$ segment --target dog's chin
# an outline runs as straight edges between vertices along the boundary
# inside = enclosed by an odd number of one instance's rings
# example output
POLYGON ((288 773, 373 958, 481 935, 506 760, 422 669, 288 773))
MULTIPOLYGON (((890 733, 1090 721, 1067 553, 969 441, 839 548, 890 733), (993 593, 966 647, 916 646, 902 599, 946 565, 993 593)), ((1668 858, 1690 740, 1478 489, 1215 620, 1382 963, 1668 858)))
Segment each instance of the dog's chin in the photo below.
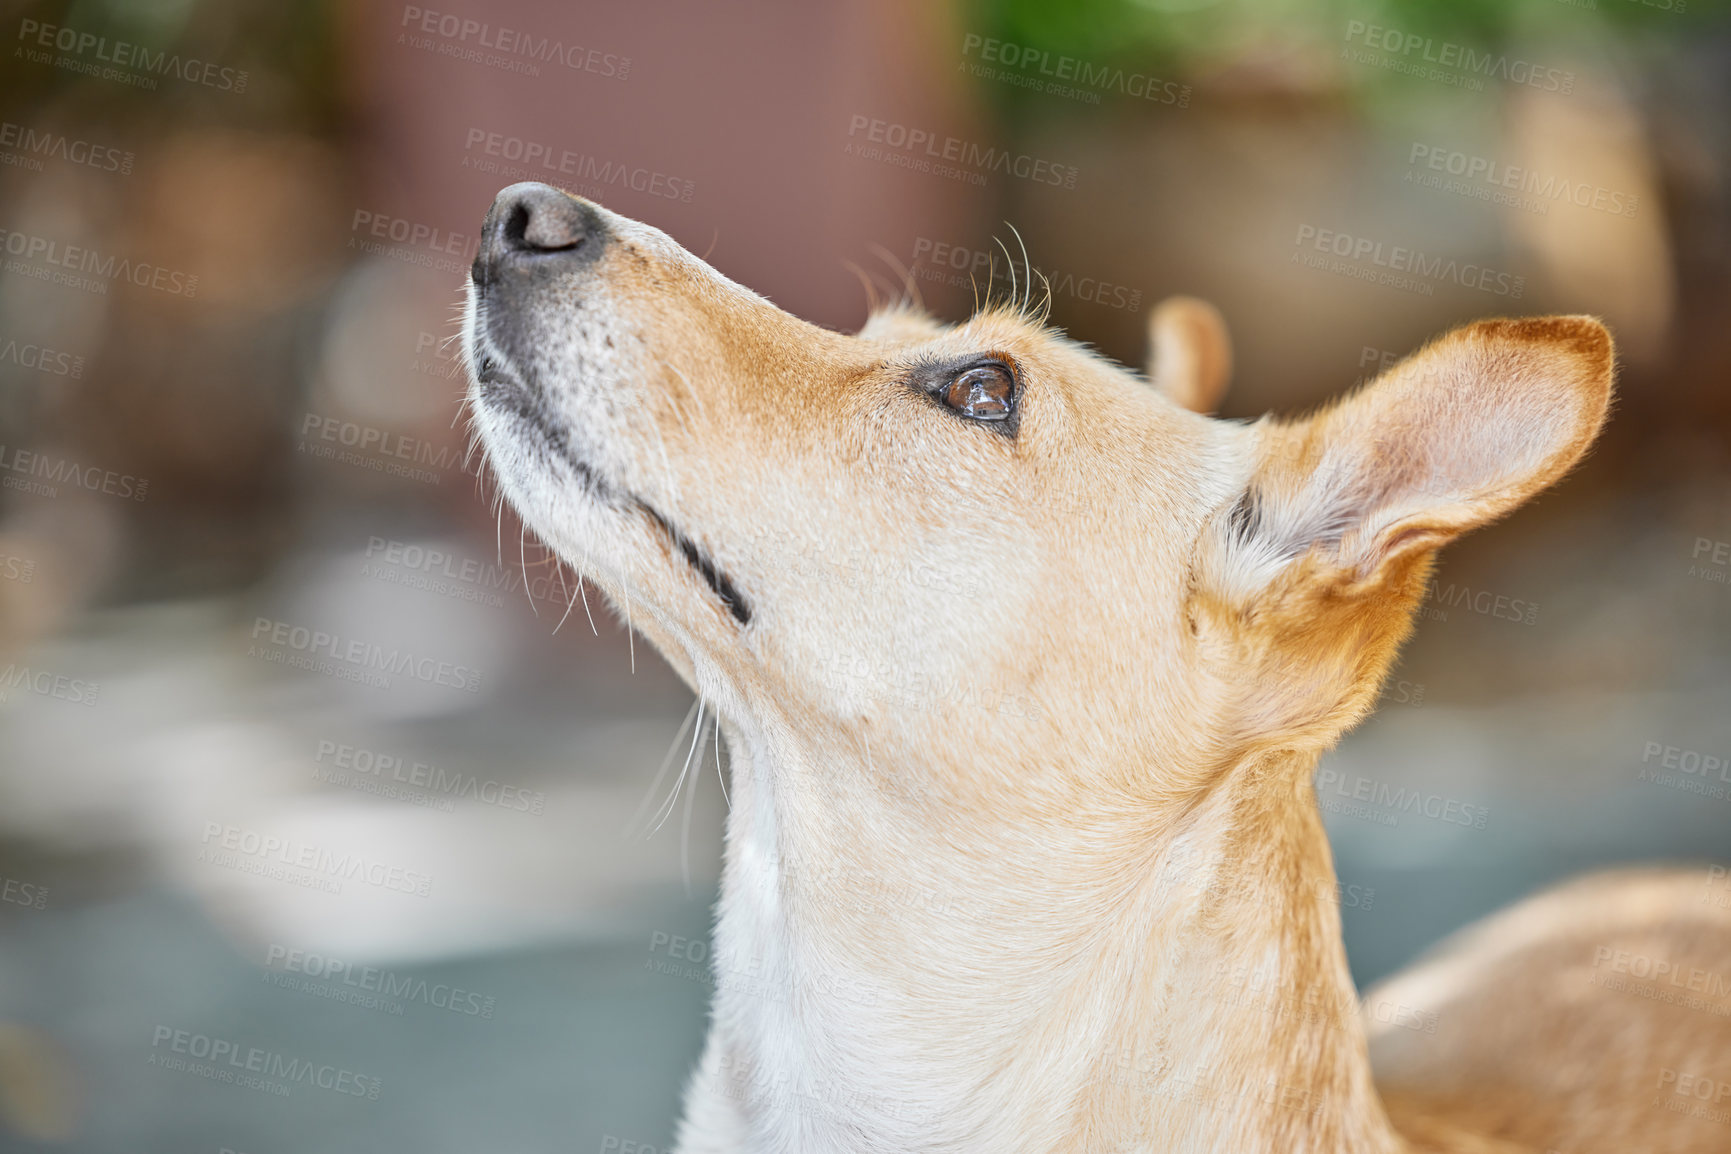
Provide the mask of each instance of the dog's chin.
POLYGON ((539 472, 570 481, 593 501, 616 508, 628 502, 623 488, 587 453, 533 369, 507 354, 489 332, 475 333, 465 333, 471 373, 470 403, 490 459, 496 462, 515 461, 520 472, 539 472))
POLYGON ((732 577, 667 514, 614 478, 582 454, 559 414, 551 409, 533 376, 510 362, 483 336, 471 349, 472 380, 470 396, 482 445, 513 507, 536 534, 571 564, 582 569, 615 568, 621 577, 645 564, 669 563, 678 582, 700 585, 700 595, 726 613, 741 628, 751 623, 751 605, 732 577))

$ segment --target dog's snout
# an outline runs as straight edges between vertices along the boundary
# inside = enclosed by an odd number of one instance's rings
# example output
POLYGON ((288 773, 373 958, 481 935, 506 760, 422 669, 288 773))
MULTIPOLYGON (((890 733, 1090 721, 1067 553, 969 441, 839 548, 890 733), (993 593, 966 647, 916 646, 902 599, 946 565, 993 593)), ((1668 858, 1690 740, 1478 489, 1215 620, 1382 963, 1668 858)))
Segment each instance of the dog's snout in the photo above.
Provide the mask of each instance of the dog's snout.
POLYGON ((582 205, 559 191, 543 184, 520 184, 506 190, 499 199, 501 210, 496 226, 501 244, 508 249, 529 252, 553 252, 573 249, 584 243, 586 227, 582 205))
POLYGON ((498 194, 484 222, 481 241, 472 270, 475 282, 483 287, 495 279, 503 268, 514 263, 532 266, 553 260, 561 267, 593 261, 604 243, 607 231, 595 207, 548 185, 536 182, 525 182, 507 187, 498 194))

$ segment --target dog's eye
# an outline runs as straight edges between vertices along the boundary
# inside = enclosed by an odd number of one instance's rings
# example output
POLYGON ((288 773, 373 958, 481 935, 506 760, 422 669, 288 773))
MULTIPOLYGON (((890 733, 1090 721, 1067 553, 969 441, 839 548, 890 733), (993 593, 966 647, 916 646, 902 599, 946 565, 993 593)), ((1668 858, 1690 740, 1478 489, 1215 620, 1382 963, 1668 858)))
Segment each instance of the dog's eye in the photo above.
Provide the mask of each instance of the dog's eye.
POLYGON ((1012 411, 1015 385, 1015 380, 1008 368, 997 363, 971 367, 954 376, 937 394, 944 404, 962 416, 985 421, 999 421, 1008 418, 1012 411))

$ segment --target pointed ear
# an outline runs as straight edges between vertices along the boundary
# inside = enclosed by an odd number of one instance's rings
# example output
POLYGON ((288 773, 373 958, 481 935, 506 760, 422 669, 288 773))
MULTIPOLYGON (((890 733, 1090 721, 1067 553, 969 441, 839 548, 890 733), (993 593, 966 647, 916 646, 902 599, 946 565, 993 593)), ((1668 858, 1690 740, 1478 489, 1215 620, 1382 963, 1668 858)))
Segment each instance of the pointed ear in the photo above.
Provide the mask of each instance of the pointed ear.
POLYGON ((1231 345, 1223 317, 1212 305, 1192 297, 1176 296, 1165 300, 1150 313, 1148 324, 1150 350, 1147 370, 1150 381, 1176 403, 1196 413, 1211 413, 1217 408, 1231 375, 1231 345))
POLYGON ((1266 586, 1294 559, 1310 556, 1332 585, 1383 586, 1400 565, 1516 508, 1556 480, 1581 458, 1604 422, 1611 396, 1614 354, 1609 331, 1594 317, 1571 316, 1483 321, 1453 331, 1414 354, 1356 393, 1306 421, 1265 427, 1264 455, 1227 522, 1227 584, 1243 594, 1266 586))

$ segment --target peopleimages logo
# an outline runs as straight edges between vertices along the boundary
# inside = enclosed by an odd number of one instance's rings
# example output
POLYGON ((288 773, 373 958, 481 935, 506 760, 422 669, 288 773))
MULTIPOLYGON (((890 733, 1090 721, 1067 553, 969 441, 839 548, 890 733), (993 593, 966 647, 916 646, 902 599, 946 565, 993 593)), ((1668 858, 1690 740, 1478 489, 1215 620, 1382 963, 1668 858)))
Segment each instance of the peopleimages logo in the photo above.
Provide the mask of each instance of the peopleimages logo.
POLYGON ((0 669, 0 703, 11 700, 13 692, 21 690, 69 703, 96 706, 101 687, 99 683, 24 665, 13 662, 0 669))
POLYGON ((1342 52, 1348 59, 1463 87, 1482 88, 1482 78, 1498 79, 1565 95, 1573 93, 1576 74, 1464 45, 1351 19, 1347 25, 1344 38, 1348 43, 1386 54, 1395 59, 1380 59, 1344 46, 1342 52))
POLYGON ((629 77, 632 58, 550 37, 413 6, 404 6, 398 42, 447 56, 538 77, 538 64, 558 64, 568 69, 623 81, 629 77))
POLYGON ((1731 758, 1697 750, 1673 746, 1657 740, 1648 740, 1644 744, 1640 767, 1636 779, 1719 800, 1731 799, 1731 758))
POLYGON ((1664 1103, 1667 1111, 1721 1123, 1731 1123, 1731 1082, 1713 1075, 1661 1067, 1658 1074, 1657 1089, 1662 1091, 1669 1090, 1674 1098, 1664 1103), (1686 1099, 1679 1103, 1675 1098, 1686 1099))
POLYGON ((373 426, 309 412, 302 419, 297 450, 313 457, 324 458, 426 483, 441 484, 444 473, 463 468, 462 454, 458 449, 373 426))
POLYGON ((382 1087, 381 1079, 360 1074, 341 1067, 294 1058, 273 1051, 160 1024, 154 1028, 149 1064, 239 1084, 285 1096, 293 1085, 299 1084, 370 1100, 378 1100, 382 1087))
POLYGON ((468 273, 470 262, 479 249, 479 236, 455 232, 405 218, 359 208, 352 215, 349 246, 371 255, 378 255, 447 272, 468 273))
POLYGON ((181 55, 66 27, 24 18, 20 23, 17 39, 25 44, 18 52, 32 63, 45 63, 104 79, 112 79, 151 89, 156 87, 155 77, 171 77, 186 82, 238 94, 246 92, 248 72, 181 55), (64 54, 56 58, 46 49, 64 54))
POLYGON ((1594 951, 1593 965, 1596 969, 1606 962, 1608 970, 1695 993, 1703 993, 1715 999, 1731 998, 1731 977, 1725 974, 1675 962, 1666 957, 1636 953, 1606 945, 1597 945, 1594 951))
POLYGON ((9 878, 0 879, 0 901, 39 910, 46 908, 48 896, 48 889, 40 885, 9 878))
POLYGON ((129 151, 84 140, 47 130, 38 130, 8 121, 0 121, 0 148, 17 151, 0 153, 0 162, 37 171, 43 170, 42 158, 56 159, 70 164, 89 167, 101 171, 130 175, 134 164, 134 154, 129 151))
POLYGON ((414 572, 504 591, 515 591, 519 578, 518 571, 505 565, 498 565, 412 542, 405 542, 373 535, 369 539, 364 555, 370 563, 387 565, 414 572))
POLYGON ((1465 262, 1370 238, 1305 224, 1299 227, 1294 242, 1293 263, 1427 296, 1433 295, 1435 282, 1446 282, 1519 300, 1524 293, 1524 277, 1471 262, 1465 262))
POLYGON ((1488 807, 1465 803, 1451 798, 1395 786, 1358 775, 1350 777, 1337 770, 1324 768, 1317 775, 1315 790, 1323 810, 1367 819, 1388 826, 1398 825, 1401 814, 1422 816, 1446 824, 1482 830, 1486 828, 1488 807), (1343 804, 1339 799, 1366 804, 1362 806, 1343 804))
POLYGON ((0 228, 0 251, 19 260, 6 262, 6 270, 101 294, 107 293, 107 281, 118 281, 188 298, 196 296, 199 277, 185 272, 110 254, 106 256, 91 248, 68 244, 56 239, 0 228), (51 267, 32 269, 24 262, 38 262, 51 267), (78 274, 87 274, 102 279, 92 280, 78 274))
POLYGON ((1102 64, 973 33, 965 34, 961 53, 965 59, 977 57, 979 64, 963 64, 973 75, 1090 103, 1100 103, 1099 91, 1109 91, 1137 99, 1187 108, 1191 94, 1191 87, 1142 72, 1102 64))
POLYGON ((443 768, 401 756, 327 740, 319 740, 314 762, 338 770, 343 778, 334 784, 350 784, 363 780, 380 786, 396 783, 443 798, 467 799, 509 810, 538 814, 544 811, 546 798, 542 792, 443 768))
POLYGON ((1638 196, 1578 181, 1423 142, 1414 142, 1410 149, 1406 182, 1545 215, 1552 203, 1561 202, 1617 216, 1635 216, 1639 203, 1638 196))
POLYGON ((343 881, 357 881, 382 889, 423 897, 430 896, 430 875, 366 857, 350 851, 337 851, 324 846, 213 821, 205 823, 199 862, 266 876, 283 875, 283 879, 339 893, 343 881), (304 871, 304 875, 290 875, 287 871, 304 871))
MULTIPOLYGON (((492 1019, 497 1001, 493 996, 371 965, 359 965, 324 955, 273 943, 268 946, 265 963, 267 981, 290 973, 316 979, 325 984, 272 982, 277 985, 342 1001, 349 1000, 338 995, 338 991, 370 995, 394 1001, 417 1003, 463 1016, 492 1019)), ((401 1013, 400 1003, 391 1012, 401 1013)))
POLYGON ((1479 615, 1531 626, 1536 624, 1539 608, 1536 602, 1494 593, 1486 589, 1473 590, 1468 586, 1451 582, 1445 587, 1433 578, 1426 590, 1421 606, 1421 618, 1448 620, 1446 607, 1465 609, 1479 615))
POLYGON ((1724 584, 1731 583, 1731 542, 1721 541, 1705 537, 1696 537, 1688 575, 1714 583, 1724 584))
POLYGON ((57 376, 64 376, 79 380, 82 376, 86 361, 81 356, 28 342, 21 343, 14 339, 7 339, 0 347, 0 363, 11 363, 21 368, 57 376))
POLYGON ((149 480, 95 466, 85 466, 66 458, 0 444, 0 486, 48 497, 56 497, 62 484, 137 501, 145 501, 149 486, 149 480))
POLYGON ((694 182, 642 166, 636 166, 562 148, 547 143, 473 127, 466 132, 463 167, 512 179, 554 176, 580 181, 573 191, 596 199, 620 188, 688 204, 695 190, 694 182))
POLYGON ((361 575, 389 584, 502 609, 510 596, 521 592, 530 603, 542 603, 563 612, 575 605, 580 595, 579 577, 564 568, 544 569, 524 582, 524 572, 514 565, 485 562, 442 548, 372 536, 369 540, 360 569, 361 575))
POLYGON ((983 184, 985 174, 995 172, 1035 183, 1073 189, 1079 172, 1076 167, 990 145, 984 145, 951 136, 941 136, 934 131, 854 113, 850 120, 847 154, 976 184, 983 184))
POLYGON ((258 616, 251 631, 252 640, 265 643, 249 647, 249 655, 272 660, 272 652, 263 645, 277 647, 276 654, 285 652, 298 658, 284 663, 318 672, 331 672, 330 663, 334 661, 357 675, 344 679, 359 680, 386 688, 390 682, 381 675, 404 675, 424 683, 479 693, 482 679, 481 671, 395 647, 389 648, 356 638, 344 638, 334 633, 258 616))

